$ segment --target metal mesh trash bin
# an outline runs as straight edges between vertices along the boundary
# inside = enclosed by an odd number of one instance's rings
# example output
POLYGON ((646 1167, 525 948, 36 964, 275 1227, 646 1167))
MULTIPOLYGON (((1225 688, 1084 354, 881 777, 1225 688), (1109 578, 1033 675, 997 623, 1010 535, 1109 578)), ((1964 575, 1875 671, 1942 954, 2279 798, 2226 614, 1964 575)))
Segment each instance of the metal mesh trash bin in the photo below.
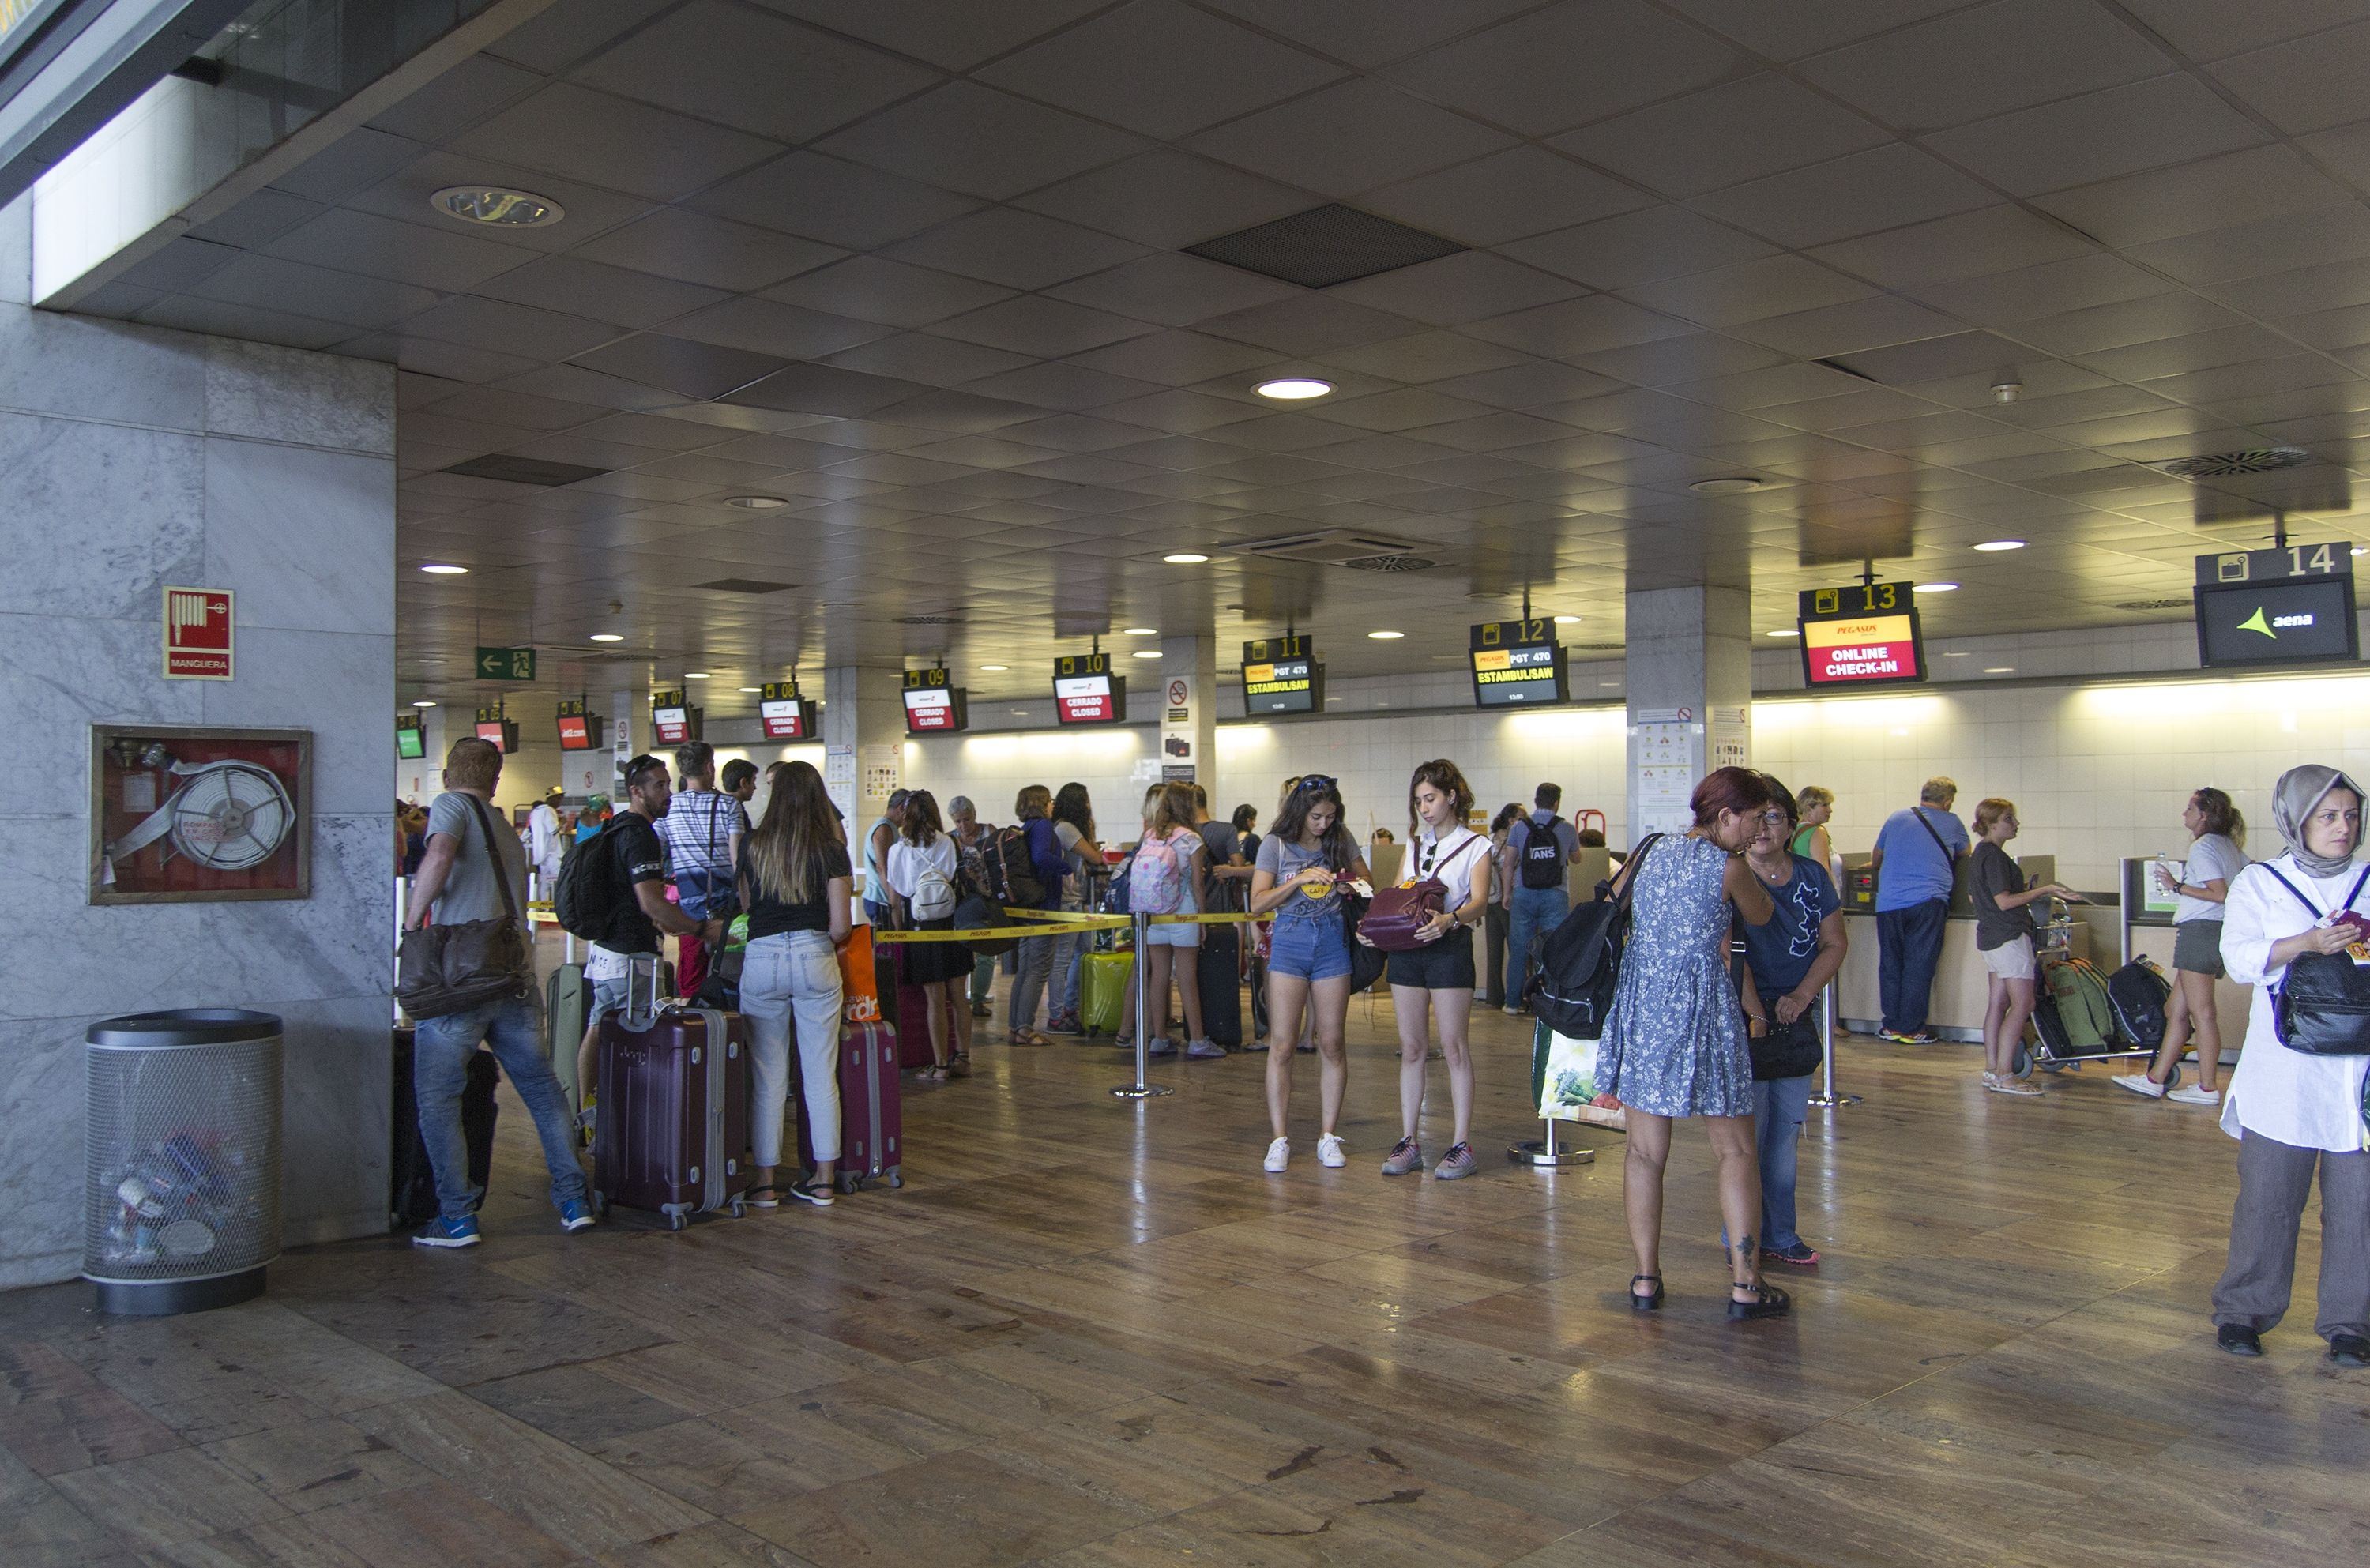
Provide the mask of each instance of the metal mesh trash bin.
POLYGON ((86 1032, 86 1216, 83 1274, 96 1285, 100 1310, 129 1315, 162 1315, 211 1309, 250 1298, 263 1291, 266 1267, 281 1251, 282 1023, 279 1016, 231 1008, 149 1012, 105 1020, 86 1032))

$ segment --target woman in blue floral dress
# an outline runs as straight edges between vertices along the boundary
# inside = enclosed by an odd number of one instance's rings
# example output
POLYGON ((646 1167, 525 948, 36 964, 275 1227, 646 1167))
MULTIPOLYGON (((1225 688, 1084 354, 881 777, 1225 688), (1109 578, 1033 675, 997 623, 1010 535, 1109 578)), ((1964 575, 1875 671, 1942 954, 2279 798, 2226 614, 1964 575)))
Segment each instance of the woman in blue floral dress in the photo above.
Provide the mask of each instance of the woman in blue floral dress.
POLYGON ((1775 801, 1767 776, 1742 767, 1722 767, 1707 776, 1692 795, 1695 825, 1685 836, 1663 837, 1628 861, 1622 881, 1632 884, 1632 923, 1613 1002, 1600 1040, 1598 1086, 1628 1112, 1624 1199, 1639 1272, 1630 1281, 1631 1305, 1639 1311, 1658 1309, 1663 1297, 1659 1258, 1664 1171, 1674 1118, 1704 1116, 1719 1162, 1719 1185, 1733 1283, 1729 1310, 1733 1320, 1778 1316, 1790 1305, 1787 1294, 1759 1279, 1761 1200, 1746 1022, 1730 974, 1727 947, 1734 916, 1757 928, 1773 917, 1773 902, 1742 856, 1775 801))

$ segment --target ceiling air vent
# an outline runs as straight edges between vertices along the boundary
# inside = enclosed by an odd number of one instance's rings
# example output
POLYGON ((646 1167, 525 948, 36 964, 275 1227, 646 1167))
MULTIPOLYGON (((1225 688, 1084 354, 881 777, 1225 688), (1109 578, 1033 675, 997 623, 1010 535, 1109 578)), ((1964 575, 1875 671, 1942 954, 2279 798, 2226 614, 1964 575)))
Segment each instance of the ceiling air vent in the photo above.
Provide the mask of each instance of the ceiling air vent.
POLYGON ((747 579, 735 577, 717 580, 694 586, 694 591, 749 594, 765 594, 784 591, 795 585, 788 582, 747 579))
POLYGON ((918 614, 893 617, 893 624, 912 626, 942 626, 961 624, 959 616, 938 614, 918 614))
POLYGON ((2114 606, 2121 610, 2138 612, 2192 608, 2192 601, 2189 596, 2121 601, 2114 606))
POLYGON ((2242 477, 2299 467, 2311 461, 2310 453, 2290 445, 2213 454, 2165 462, 2159 466, 2162 472, 2177 477, 2194 478, 2242 477))
POLYGON ((1421 559, 1426 567, 1432 562, 1415 554, 1421 547, 1416 542, 1381 534, 1346 529, 1330 529, 1284 536, 1251 543, 1242 548, 1244 553, 1304 563, 1360 567, 1363 570, 1417 570, 1421 568, 1363 565, 1383 558, 1421 559))
POLYGON ((1432 559, 1399 553, 1392 553, 1363 557, 1339 563, 1352 570, 1392 573, 1419 571, 1432 569, 1437 563, 1432 559))
POLYGON ((441 471, 450 475, 546 487, 564 486, 608 473, 608 469, 497 453, 453 465, 441 471))
POLYGON ((1187 247, 1185 252, 1312 289, 1323 288, 1457 253, 1467 247, 1434 235, 1338 204, 1329 204, 1187 247))

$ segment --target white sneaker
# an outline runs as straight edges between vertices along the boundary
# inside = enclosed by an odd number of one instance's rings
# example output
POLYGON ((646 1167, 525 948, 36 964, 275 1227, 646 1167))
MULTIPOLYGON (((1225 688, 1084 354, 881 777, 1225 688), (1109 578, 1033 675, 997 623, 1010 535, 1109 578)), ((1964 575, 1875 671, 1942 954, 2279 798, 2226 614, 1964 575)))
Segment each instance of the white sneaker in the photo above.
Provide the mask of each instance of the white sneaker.
POLYGON ((2218 1090, 2207 1090, 2193 1085, 2186 1085, 2169 1091, 2164 1097, 2170 1101, 2184 1104, 2206 1106, 2218 1105, 2221 1101, 2221 1093, 2218 1090))
POLYGON ((1290 1153, 1289 1138, 1279 1137, 1271 1141, 1263 1162, 1263 1170, 1270 1173, 1283 1172, 1287 1168, 1290 1153))
POLYGON ((2111 1080, 2119 1087, 2146 1097, 2163 1099, 2167 1094, 2166 1085, 2152 1079, 2144 1072, 2118 1076, 2111 1080))
POLYGON ((1320 1136, 1317 1145, 1317 1157, 1320 1166, 1329 1169, 1339 1169, 1343 1167, 1346 1161, 1341 1141, 1338 1136, 1327 1135, 1320 1136))

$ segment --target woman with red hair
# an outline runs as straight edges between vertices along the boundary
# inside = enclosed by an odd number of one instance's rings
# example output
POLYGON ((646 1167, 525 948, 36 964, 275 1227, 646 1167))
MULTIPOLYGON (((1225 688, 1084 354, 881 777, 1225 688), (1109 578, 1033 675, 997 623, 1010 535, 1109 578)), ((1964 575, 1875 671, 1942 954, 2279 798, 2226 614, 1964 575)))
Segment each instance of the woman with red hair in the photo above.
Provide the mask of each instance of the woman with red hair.
POLYGON ((1776 806, 1771 779, 1754 770, 1732 767, 1717 769, 1700 781, 1691 800, 1695 825, 1684 836, 1648 840, 1626 862, 1620 882, 1632 889, 1632 927, 1600 1043, 1598 1087, 1628 1112, 1624 1202, 1639 1271, 1630 1281, 1631 1306, 1639 1311, 1658 1310, 1664 1297, 1659 1259, 1663 1180, 1674 1118, 1703 1116, 1719 1162, 1719 1191, 1733 1281, 1728 1313, 1732 1320, 1779 1316, 1790 1306, 1786 1293, 1759 1280, 1761 1201, 1750 1052, 1744 1018, 1727 963, 1732 908, 1751 927, 1765 926, 1775 914, 1772 900, 1742 856, 1776 806))

